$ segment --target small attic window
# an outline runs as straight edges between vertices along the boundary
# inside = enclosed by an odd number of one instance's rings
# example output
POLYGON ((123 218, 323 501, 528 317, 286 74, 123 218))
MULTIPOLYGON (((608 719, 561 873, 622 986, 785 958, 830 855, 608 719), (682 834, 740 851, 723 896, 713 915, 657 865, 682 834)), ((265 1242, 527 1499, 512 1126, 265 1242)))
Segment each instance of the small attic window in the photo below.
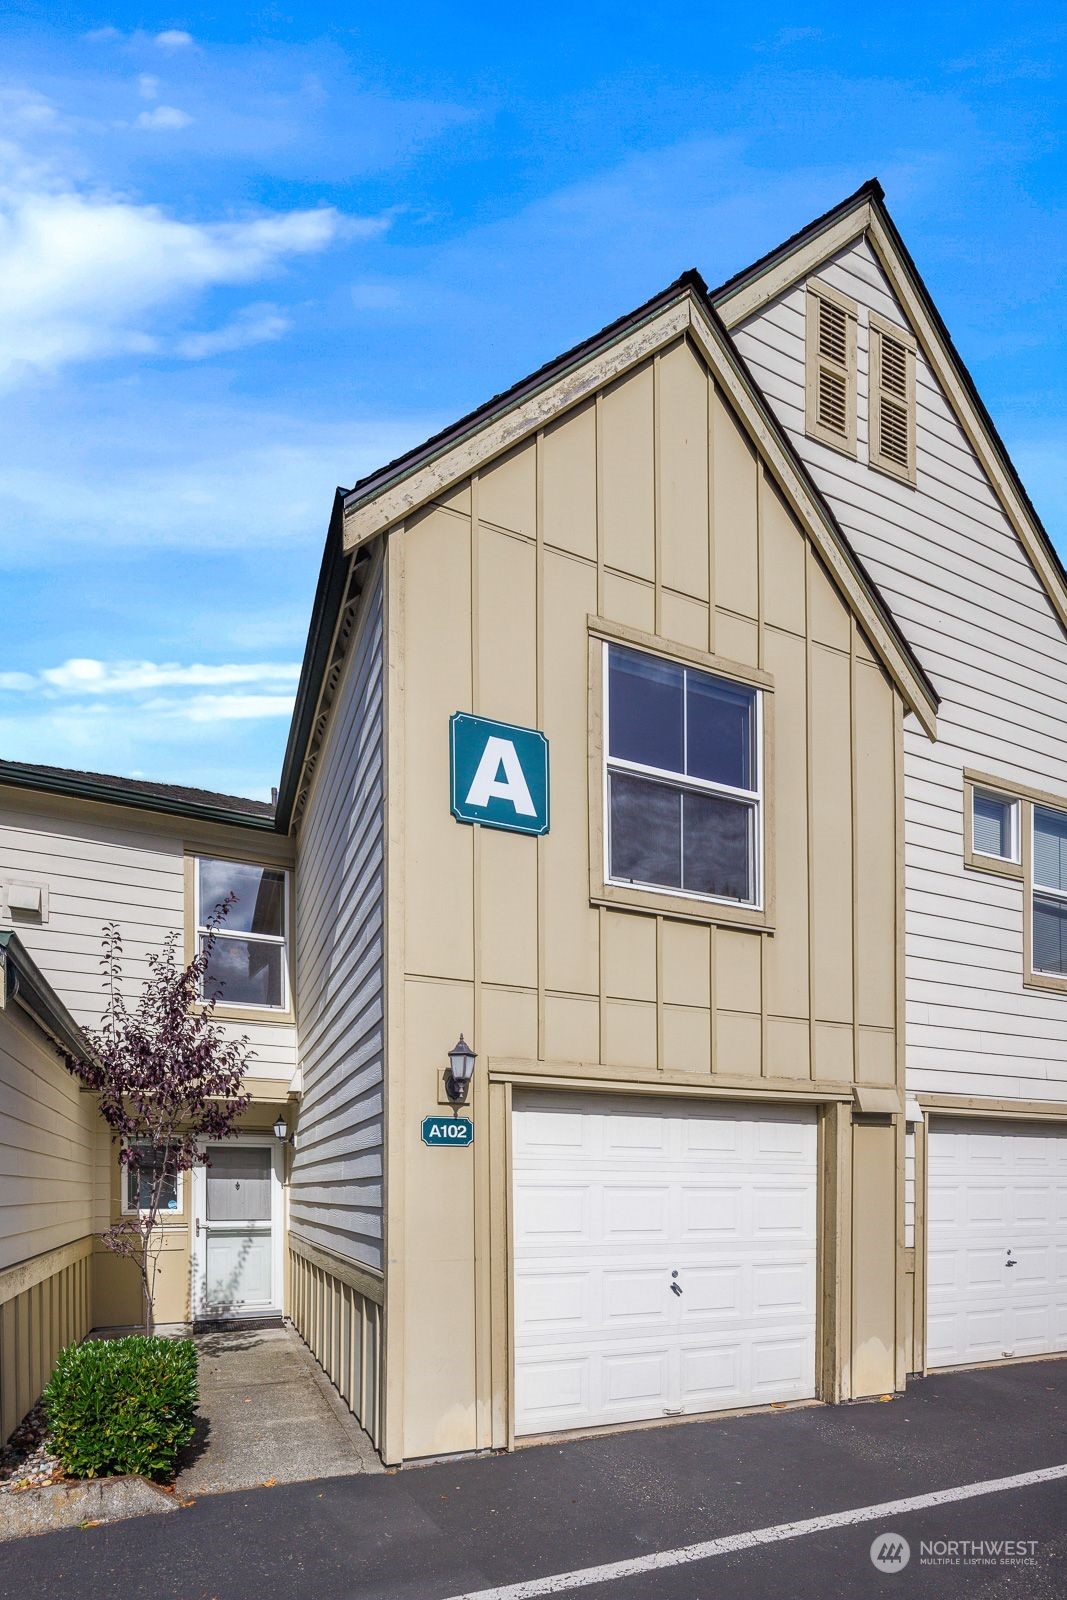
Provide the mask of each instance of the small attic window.
POLYGON ((806 338, 806 430, 809 435, 852 455, 856 452, 856 335, 857 309, 854 303, 817 279, 807 284, 806 338))
POLYGON ((871 354, 870 373, 870 465, 911 483, 915 483, 915 341, 910 333, 883 320, 872 313, 870 319, 871 354))

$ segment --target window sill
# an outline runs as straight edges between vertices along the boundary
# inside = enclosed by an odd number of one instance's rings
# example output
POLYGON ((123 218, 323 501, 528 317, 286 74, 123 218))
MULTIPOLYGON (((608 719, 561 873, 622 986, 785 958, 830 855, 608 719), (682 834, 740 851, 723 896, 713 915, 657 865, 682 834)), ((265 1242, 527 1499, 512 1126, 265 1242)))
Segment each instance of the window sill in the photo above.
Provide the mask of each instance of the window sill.
MULTIPOLYGON (((295 1025, 295 1014, 292 1009, 280 1010, 275 1008, 233 1005, 218 1002, 214 1008, 214 1015, 217 1020, 223 1022, 235 1021, 252 1022, 291 1026, 295 1025)), ((194 1002, 192 1010, 202 1012, 206 1009, 205 1002, 194 1002)))
POLYGON ((775 931, 765 908, 748 907, 715 901, 610 883, 603 883, 592 887, 589 902, 595 906, 629 910, 648 915, 661 916, 703 924, 746 928, 756 932, 771 934, 775 931))
POLYGON ((1054 975, 1031 971, 1024 974, 1023 985, 1024 989, 1030 989, 1067 994, 1067 978, 1054 975))
POLYGON ((969 852, 964 855, 964 865, 966 869, 994 876, 1004 877, 1019 881, 1023 879, 1023 868, 1021 862, 1013 862, 999 858, 969 852))
POLYGON ((902 469, 883 460, 876 459, 873 455, 869 455, 868 462, 870 469, 877 472, 911 488, 917 488, 916 475, 914 469, 910 471, 902 469))
POLYGON ((819 443, 852 460, 858 460, 858 453, 856 441, 842 438, 828 432, 824 432, 808 426, 805 431, 807 437, 819 443))

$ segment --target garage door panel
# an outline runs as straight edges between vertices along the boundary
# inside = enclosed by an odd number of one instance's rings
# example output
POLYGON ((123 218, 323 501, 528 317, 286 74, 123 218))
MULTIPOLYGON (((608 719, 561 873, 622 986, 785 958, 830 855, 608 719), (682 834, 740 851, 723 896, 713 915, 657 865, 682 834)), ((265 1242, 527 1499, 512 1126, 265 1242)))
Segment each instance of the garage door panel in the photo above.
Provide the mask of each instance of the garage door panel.
POLYGON ((668 1235, 668 1212, 670 1193, 666 1185, 636 1187, 630 1184, 606 1183, 603 1187, 603 1233, 606 1240, 621 1243, 637 1241, 644 1245, 654 1241, 666 1242, 668 1235))
POLYGON ((597 1425, 766 1400, 811 1397, 815 1387, 816 1131, 809 1111, 643 1104, 601 1096, 569 1097, 565 1113, 543 1097, 516 1096, 515 1114, 516 1427, 520 1434, 597 1425), (543 1116, 550 1130, 546 1138, 536 1128, 543 1116))
POLYGON ((758 1239, 807 1238, 814 1234, 814 1199, 809 1187, 799 1182, 789 1185, 773 1186, 756 1185, 753 1194, 753 1226, 758 1239))
POLYGON ((736 1237, 740 1230, 742 1195, 735 1181, 727 1180, 717 1185, 705 1184, 684 1184, 681 1189, 681 1231, 683 1240, 697 1241, 711 1237, 723 1238, 736 1237))
POLYGON ((1067 1129, 1054 1126, 970 1122, 946 1118, 932 1120, 929 1133, 928 1363, 937 1366, 1067 1350, 1067 1314, 1060 1312, 1067 1295, 1067 1129))
POLYGON ((703 1343, 683 1347, 680 1353, 680 1375, 683 1405, 710 1409, 742 1403, 742 1353, 737 1341, 718 1344, 703 1343))
POLYGON ((754 1396, 763 1397, 802 1398, 806 1395, 807 1368, 811 1355, 810 1343, 804 1337, 757 1340, 753 1345, 751 1354, 752 1366, 751 1390, 754 1396))
POLYGON ((662 1285, 662 1270, 658 1268, 636 1269, 612 1268, 603 1270, 601 1279, 603 1324, 606 1329, 619 1323, 654 1325, 665 1328, 669 1319, 669 1307, 665 1304, 662 1285))

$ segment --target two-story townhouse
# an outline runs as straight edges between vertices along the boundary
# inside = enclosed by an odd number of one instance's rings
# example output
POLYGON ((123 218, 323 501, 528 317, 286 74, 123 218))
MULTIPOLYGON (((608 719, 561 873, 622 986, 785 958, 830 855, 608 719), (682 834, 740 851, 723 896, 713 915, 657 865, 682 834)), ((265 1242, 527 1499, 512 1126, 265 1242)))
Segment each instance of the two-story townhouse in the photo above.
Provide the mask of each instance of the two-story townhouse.
POLYGON ((339 502, 309 657, 325 697, 301 696, 280 803, 297 833, 298 895, 317 902, 323 999, 313 1063, 301 1038, 303 1087, 291 1192, 292 1316, 345 1394, 375 1340, 375 1430, 387 1462, 511 1444, 524 1437, 760 1403, 879 1394, 904 1386, 909 1334, 901 1233, 904 1199, 902 816, 904 719, 933 731, 937 697, 743 367, 693 275, 353 491, 339 502), (377 1251, 377 1124, 339 1169, 331 1152, 384 1058, 384 1252, 377 1251), (442 1072, 460 1034, 477 1050, 466 1131, 457 1146, 433 1122, 450 1114, 442 1072))
POLYGON ((987 411, 885 207, 881 187, 873 182, 717 292, 713 298, 751 372, 934 683, 940 698, 936 741, 905 728, 907 1081, 910 1106, 908 1248, 915 1253, 915 1345, 908 1364, 917 1369, 1067 1350, 1067 697, 1067 578, 987 411))

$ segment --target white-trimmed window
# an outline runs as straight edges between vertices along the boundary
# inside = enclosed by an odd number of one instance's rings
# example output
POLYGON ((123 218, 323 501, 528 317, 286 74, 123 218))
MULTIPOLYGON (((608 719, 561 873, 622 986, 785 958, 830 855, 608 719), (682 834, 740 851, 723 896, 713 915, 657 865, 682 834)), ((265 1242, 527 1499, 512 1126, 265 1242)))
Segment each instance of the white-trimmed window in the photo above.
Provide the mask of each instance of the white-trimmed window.
POLYGON ((972 791, 972 851, 974 855, 1010 863, 1020 863, 1019 800, 975 786, 972 791))
MULTIPOLYGON (((123 1194, 123 1210, 125 1214, 134 1215, 151 1209, 151 1197, 163 1167, 164 1154, 150 1145, 137 1144, 134 1148, 138 1151, 139 1161, 135 1166, 122 1165, 123 1194)), ((158 1214, 177 1213, 181 1210, 182 1174, 170 1170, 164 1175, 157 1202, 158 1214)))
POLYGON ((806 430, 809 435, 852 455, 856 453, 856 344, 857 308, 855 303, 814 278, 807 284, 806 307, 806 430))
POLYGON ((204 998, 219 991, 220 1005, 284 1011, 288 1006, 287 917, 287 874, 283 869, 217 858, 200 857, 195 860, 196 919, 198 947, 202 948, 210 918, 231 893, 234 897, 228 913, 222 920, 202 988, 204 998))
POLYGON ((612 644, 606 647, 605 698, 605 808, 606 876, 611 883, 751 906, 760 905, 762 836, 762 712, 760 692, 754 687, 644 652, 612 644))
POLYGON ((916 344, 911 334, 870 313, 870 435, 869 448, 871 465, 911 483, 915 482, 915 370, 916 344))
POLYGON ((1032 866, 1032 921, 1031 964, 1034 971, 1059 978, 1067 978, 1067 813, 1036 805, 1033 809, 1032 866))

